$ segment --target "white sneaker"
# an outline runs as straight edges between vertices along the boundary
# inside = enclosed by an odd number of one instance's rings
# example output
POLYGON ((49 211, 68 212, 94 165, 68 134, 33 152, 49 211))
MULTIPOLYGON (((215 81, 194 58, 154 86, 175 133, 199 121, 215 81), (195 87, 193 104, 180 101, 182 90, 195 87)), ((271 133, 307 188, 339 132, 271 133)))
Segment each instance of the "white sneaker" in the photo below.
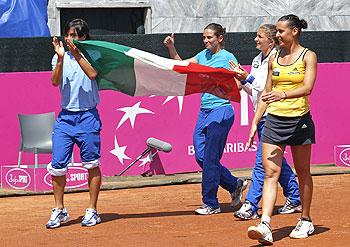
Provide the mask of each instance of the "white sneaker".
POLYGON ((290 234, 290 238, 300 239, 301 238, 306 238, 314 232, 314 227, 311 221, 310 221, 300 218, 299 221, 296 226, 290 234))
POLYGON ((256 226, 250 226, 248 229, 248 236, 250 239, 257 240, 262 244, 265 245, 271 245, 273 244, 273 240, 272 233, 269 223, 265 222, 261 222, 256 226))
POLYGON ((248 181, 246 179, 242 178, 243 179, 239 178, 238 177, 237 184, 235 191, 231 194, 232 199, 231 206, 234 208, 238 206, 241 202, 242 197, 243 193, 243 192, 247 187, 248 181))
POLYGON ((234 216, 237 218, 244 220, 258 219, 259 217, 258 213, 257 212, 252 210, 252 206, 250 202, 249 201, 245 201, 244 203, 238 211, 234 212, 234 216))
POLYGON ((278 209, 277 212, 279 214, 289 214, 297 212, 302 212, 302 206, 301 204, 297 205, 293 204, 287 197, 287 199, 283 207, 278 209))
POLYGON ((95 210, 91 208, 87 208, 86 211, 85 215, 82 220, 81 225, 84 226, 93 226, 97 224, 101 223, 101 219, 99 215, 96 210, 95 210))
POLYGON ((51 229, 56 228, 61 226, 61 222, 62 223, 69 221, 70 218, 66 208, 61 209, 55 208, 53 208, 52 211, 51 216, 46 226, 47 229, 51 229))
POLYGON ((202 215, 204 215, 217 214, 221 212, 220 208, 217 208, 215 209, 205 204, 204 203, 201 207, 195 210, 195 214, 202 215))

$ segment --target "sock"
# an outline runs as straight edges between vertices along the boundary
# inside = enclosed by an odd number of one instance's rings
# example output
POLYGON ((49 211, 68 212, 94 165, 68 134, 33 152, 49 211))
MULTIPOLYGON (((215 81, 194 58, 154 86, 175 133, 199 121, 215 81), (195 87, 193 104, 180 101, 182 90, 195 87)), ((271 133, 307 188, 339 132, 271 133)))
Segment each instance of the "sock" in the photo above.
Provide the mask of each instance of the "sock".
POLYGON ((301 220, 308 221, 308 222, 312 222, 312 221, 311 217, 306 217, 308 218, 304 217, 301 217, 301 220))
POLYGON ((271 217, 267 215, 262 215, 261 220, 261 222, 265 222, 269 224, 270 226, 271 218, 271 217))

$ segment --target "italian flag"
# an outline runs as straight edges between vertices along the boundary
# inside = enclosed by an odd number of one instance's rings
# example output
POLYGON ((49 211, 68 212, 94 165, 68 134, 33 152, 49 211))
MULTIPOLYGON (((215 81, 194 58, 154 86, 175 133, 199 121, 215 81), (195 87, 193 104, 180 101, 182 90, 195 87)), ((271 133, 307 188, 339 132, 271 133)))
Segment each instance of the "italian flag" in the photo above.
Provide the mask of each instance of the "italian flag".
POLYGON ((240 101, 240 94, 234 79, 235 72, 222 68, 214 68, 184 61, 175 60, 162 57, 144 51, 113 43, 102 41, 90 40, 88 41, 74 41, 75 44, 98 73, 97 81, 99 85, 99 90, 115 90, 133 96, 148 96, 152 95, 167 96, 182 96, 197 93, 210 93, 222 98, 238 102, 240 101))

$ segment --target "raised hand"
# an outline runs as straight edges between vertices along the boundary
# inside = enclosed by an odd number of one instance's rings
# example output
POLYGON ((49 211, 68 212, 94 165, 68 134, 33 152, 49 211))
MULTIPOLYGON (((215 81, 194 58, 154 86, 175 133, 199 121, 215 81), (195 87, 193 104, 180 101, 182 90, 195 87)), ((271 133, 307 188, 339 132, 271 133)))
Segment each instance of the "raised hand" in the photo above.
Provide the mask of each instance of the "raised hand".
POLYGON ((167 48, 171 48, 175 46, 174 33, 170 34, 172 35, 166 37, 163 42, 164 44, 167 48))
POLYGON ((230 70, 234 71, 237 75, 236 76, 237 79, 241 81, 246 79, 248 75, 248 73, 240 64, 236 64, 234 61, 230 60, 229 63, 229 70, 230 70))
POLYGON ((65 52, 65 51, 62 41, 59 41, 57 37, 53 37, 53 39, 52 44, 56 53, 59 57, 63 57, 65 52))
POLYGON ((72 55, 76 58, 80 56, 80 52, 79 49, 75 46, 72 39, 68 39, 66 40, 67 46, 72 55))

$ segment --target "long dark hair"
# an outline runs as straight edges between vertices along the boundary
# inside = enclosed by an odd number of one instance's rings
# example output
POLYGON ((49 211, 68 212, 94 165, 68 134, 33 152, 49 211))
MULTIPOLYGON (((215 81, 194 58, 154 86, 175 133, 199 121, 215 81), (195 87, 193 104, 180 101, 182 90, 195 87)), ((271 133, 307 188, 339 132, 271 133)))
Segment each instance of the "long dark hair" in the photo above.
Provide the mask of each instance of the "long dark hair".
POLYGON ((70 29, 70 28, 74 28, 76 30, 78 37, 82 37, 85 35, 86 39, 85 37, 86 40, 90 40, 89 28, 87 22, 81 19, 74 19, 66 24, 64 30, 65 35, 67 35, 70 29))

